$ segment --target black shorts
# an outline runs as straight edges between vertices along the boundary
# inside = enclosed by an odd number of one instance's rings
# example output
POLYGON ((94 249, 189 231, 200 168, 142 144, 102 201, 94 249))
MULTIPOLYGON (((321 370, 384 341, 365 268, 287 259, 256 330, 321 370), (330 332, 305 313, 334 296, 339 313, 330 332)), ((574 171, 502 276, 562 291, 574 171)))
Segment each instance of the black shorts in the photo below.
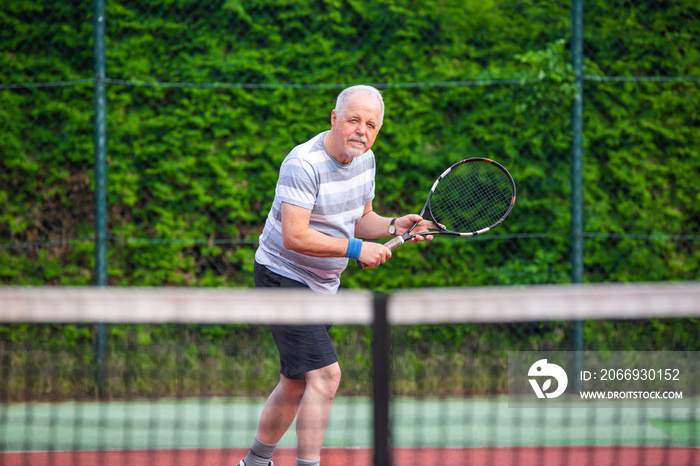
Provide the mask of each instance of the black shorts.
MULTIPOLYGON (((305 372, 325 367, 338 361, 329 333, 331 325, 269 325, 280 356, 280 373, 290 379, 305 380, 305 372)), ((256 288, 309 288, 304 284, 275 273, 255 261, 254 268, 254 279, 256 288)))

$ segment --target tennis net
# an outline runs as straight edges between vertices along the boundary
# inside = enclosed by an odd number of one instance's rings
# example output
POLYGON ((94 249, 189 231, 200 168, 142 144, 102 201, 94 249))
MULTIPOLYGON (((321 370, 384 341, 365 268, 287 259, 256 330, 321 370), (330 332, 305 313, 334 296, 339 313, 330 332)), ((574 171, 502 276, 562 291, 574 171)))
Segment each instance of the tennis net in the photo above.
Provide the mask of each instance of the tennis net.
MULTIPOLYGON (((700 465, 700 282, 442 289, 423 289, 382 294, 344 290, 334 297, 296 290, 198 289, 182 288, 0 288, 0 465, 236 465, 251 444, 264 401, 279 377, 276 350, 266 323, 334 323, 331 332, 344 376, 332 410, 321 459, 324 465, 700 465), (584 352, 572 347, 572 328, 583 321, 584 352), (99 325, 107 328, 106 354, 100 356, 95 340, 99 325)), ((276 465, 294 464, 296 437, 292 426, 273 456, 276 465)))

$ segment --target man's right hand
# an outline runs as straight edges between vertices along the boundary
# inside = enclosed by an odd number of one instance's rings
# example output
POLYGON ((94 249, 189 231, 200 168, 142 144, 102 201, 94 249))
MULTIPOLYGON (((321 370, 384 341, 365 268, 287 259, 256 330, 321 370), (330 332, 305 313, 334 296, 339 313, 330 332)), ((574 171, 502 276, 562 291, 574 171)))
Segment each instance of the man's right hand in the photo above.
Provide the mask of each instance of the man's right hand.
POLYGON ((382 244, 365 241, 362 246, 359 261, 367 267, 370 268, 378 267, 392 257, 392 252, 382 244))

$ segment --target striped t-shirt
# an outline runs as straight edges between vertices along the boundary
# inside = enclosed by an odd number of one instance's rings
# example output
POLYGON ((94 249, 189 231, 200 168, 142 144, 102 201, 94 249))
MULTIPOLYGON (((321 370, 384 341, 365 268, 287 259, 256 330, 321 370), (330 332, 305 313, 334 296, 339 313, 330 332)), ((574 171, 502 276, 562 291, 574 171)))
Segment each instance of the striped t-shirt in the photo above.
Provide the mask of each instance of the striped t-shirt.
POLYGON ((333 159, 323 145, 324 132, 293 149, 282 163, 276 188, 276 194, 263 231, 255 257, 257 262, 268 267, 272 271, 286 277, 306 283, 313 291, 330 294, 336 293, 340 283, 340 276, 348 264, 348 258, 325 258, 303 255, 284 248, 281 227, 281 203, 285 202, 311 210, 310 228, 330 236, 341 238, 354 238, 355 225, 361 220, 365 204, 374 198, 375 159, 371 150, 355 158, 348 164, 342 164, 333 159))

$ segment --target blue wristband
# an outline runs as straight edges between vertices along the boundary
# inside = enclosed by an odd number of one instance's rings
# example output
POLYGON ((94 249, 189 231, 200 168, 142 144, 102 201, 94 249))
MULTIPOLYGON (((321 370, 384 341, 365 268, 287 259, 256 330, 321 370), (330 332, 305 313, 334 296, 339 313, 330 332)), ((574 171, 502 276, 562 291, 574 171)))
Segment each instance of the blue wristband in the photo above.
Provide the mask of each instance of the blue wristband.
POLYGON ((360 255, 362 247, 362 241, 358 239, 354 238, 349 239, 348 247, 346 252, 345 257, 355 260, 359 260, 360 255))

